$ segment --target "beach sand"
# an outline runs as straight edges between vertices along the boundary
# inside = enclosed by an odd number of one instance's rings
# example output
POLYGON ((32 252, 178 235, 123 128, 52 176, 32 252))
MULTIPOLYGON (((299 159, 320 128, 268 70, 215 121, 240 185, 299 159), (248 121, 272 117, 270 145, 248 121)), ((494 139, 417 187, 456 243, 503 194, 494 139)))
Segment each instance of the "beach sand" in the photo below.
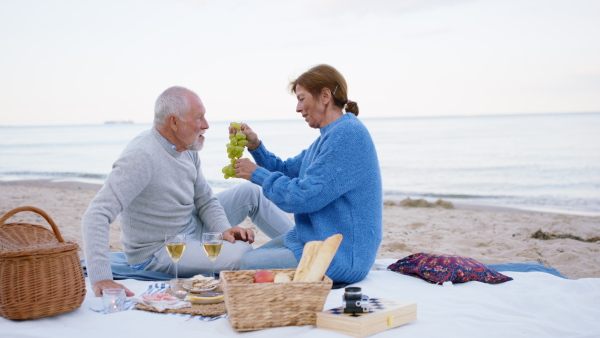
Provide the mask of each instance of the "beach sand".
MULTIPOLYGON (((466 256, 488 264, 540 261, 546 265, 556 269, 568 278, 575 279, 600 276, 600 222, 600 217, 570 215, 524 211, 511 209, 463 205, 448 209, 443 205, 426 207, 417 201, 410 206, 400 206, 400 201, 386 201, 384 208, 384 237, 377 258, 400 259, 414 253, 423 252, 466 256), (585 239, 596 238, 591 242, 570 238, 546 240, 530 238, 538 230, 551 234, 567 234, 585 239)), ((80 244, 80 255, 83 259, 83 251, 81 235, 81 218, 99 189, 100 185, 68 181, 35 180, 0 182, 0 215, 20 206, 33 206, 42 209, 54 220, 65 240, 80 244)), ((43 217, 31 212, 21 212, 8 219, 7 224, 20 222, 47 225, 43 217)), ((119 240, 120 230, 118 221, 111 225, 110 238, 110 251, 122 251, 122 246, 119 240)), ((256 246, 265 243, 269 238, 257 231, 256 246)), ((248 220, 240 226, 254 227, 248 220)))

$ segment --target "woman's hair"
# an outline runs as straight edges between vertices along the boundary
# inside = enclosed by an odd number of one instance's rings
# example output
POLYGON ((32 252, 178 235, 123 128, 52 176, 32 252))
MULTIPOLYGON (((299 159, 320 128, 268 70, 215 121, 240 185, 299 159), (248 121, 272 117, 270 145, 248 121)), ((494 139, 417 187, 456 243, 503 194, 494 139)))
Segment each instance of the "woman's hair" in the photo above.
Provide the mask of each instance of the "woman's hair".
POLYGON ((189 99, 189 95, 198 96, 187 88, 175 86, 167 89, 156 99, 155 106, 154 125, 157 127, 164 127, 170 115, 173 114, 183 121, 184 121, 184 115, 190 111, 191 107, 189 99))
POLYGON ((358 116, 359 110, 356 102, 349 101, 347 95, 347 84, 343 76, 333 67, 325 64, 321 64, 313 67, 301 75, 295 80, 291 81, 289 85, 289 89, 291 93, 295 93, 297 85, 301 85, 306 88, 314 97, 318 96, 324 88, 328 88, 331 92, 333 97, 333 101, 335 105, 345 109, 346 111, 358 116))

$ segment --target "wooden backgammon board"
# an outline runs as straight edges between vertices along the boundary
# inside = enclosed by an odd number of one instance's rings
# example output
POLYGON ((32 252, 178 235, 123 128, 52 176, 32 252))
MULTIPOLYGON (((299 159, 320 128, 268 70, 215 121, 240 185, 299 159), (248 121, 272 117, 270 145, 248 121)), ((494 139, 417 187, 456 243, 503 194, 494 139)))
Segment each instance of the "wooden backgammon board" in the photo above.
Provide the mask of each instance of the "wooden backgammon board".
POLYGON ((360 313, 354 314, 348 313, 344 313, 342 307, 335 308, 318 313, 316 326, 321 329, 325 329, 357 337, 365 337, 376 333, 403 325, 417 319, 417 304, 413 302, 375 298, 369 298, 370 309, 368 313, 360 313))

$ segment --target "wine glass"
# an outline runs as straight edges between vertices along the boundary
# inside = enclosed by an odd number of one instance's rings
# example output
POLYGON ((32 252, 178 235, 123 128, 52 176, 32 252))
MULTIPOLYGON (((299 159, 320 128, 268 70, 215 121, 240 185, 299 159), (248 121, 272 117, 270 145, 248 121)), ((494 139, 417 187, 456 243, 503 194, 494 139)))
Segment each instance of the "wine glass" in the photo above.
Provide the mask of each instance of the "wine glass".
POLYGON ((214 272, 214 267, 213 263, 219 255, 221 251, 223 239, 222 234, 218 232, 209 232, 207 233, 203 233, 202 238, 203 248, 211 262, 211 273, 210 277, 215 277, 214 272))
POLYGON ((171 234, 167 234, 165 237, 165 243, 167 251, 169 255, 175 264, 175 279, 178 279, 178 271, 177 269, 179 260, 183 254, 186 244, 186 234, 179 234, 175 235, 171 234))

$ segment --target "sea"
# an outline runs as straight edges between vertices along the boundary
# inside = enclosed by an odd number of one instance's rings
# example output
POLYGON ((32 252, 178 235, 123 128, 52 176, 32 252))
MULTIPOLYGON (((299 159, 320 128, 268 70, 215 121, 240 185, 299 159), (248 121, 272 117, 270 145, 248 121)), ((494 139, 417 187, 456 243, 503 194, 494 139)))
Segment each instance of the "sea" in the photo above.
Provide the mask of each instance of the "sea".
MULTIPOLYGON (((529 210, 595 216, 600 215, 600 113, 433 117, 361 118, 371 134, 377 149, 382 174, 384 198, 399 200, 407 198, 422 199, 432 202, 442 199, 453 203, 515 208, 529 210)), ((34 126, 0 126, 0 181, 46 179, 61 181, 81 181, 101 184, 111 169, 113 163, 128 142, 139 133, 152 127, 150 123, 109 123, 96 125, 34 126)), ((319 135, 319 130, 311 129, 303 119, 274 121, 246 121, 259 136, 268 149, 283 159, 295 156, 310 145, 319 135)), ((229 121, 209 122, 204 148, 200 153, 203 173, 216 192, 241 183, 242 179, 224 179, 220 169, 229 163, 226 152, 229 121)), ((352 142, 353 136, 349 134, 346 142, 352 142)), ((243 156, 251 157, 246 151, 243 156)))

